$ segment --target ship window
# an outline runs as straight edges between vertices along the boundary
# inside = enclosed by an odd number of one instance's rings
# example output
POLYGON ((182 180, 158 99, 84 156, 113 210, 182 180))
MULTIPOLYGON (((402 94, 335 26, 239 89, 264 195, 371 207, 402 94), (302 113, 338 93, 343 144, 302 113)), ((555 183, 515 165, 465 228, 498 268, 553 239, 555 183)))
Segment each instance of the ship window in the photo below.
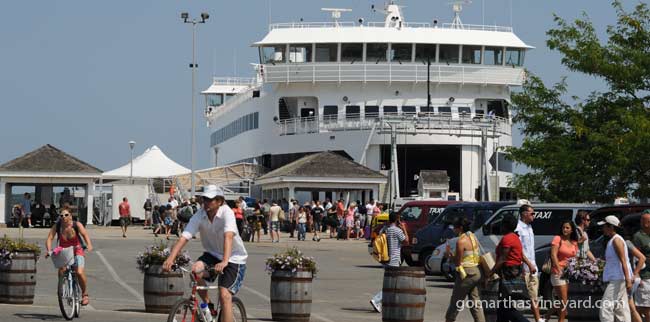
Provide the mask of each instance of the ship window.
POLYGON ((388 44, 384 43, 368 43, 366 46, 366 62, 371 63, 385 62, 387 56, 388 44))
POLYGON ((316 44, 315 55, 315 62, 337 62, 337 56, 338 44, 331 43, 329 44, 316 44))
POLYGON ((207 105, 210 106, 214 107, 222 105, 224 101, 223 100, 223 94, 209 94, 205 97, 207 97, 207 105))
POLYGON ((480 64, 481 62, 481 47, 479 46, 474 46, 464 45, 462 49, 462 63, 465 64, 480 64))
POLYGON ((463 116, 470 116, 471 112, 471 108, 469 107, 458 107, 458 112, 463 116))
POLYGON ((439 106, 438 108, 438 112, 442 114, 451 114, 451 107, 449 106, 439 106))
POLYGON ((506 51, 506 55, 505 57, 506 61, 506 65, 518 66, 522 66, 523 65, 524 55, 524 50, 516 48, 507 48, 506 51))
POLYGON ((484 64, 487 65, 502 65, 503 59, 503 48, 499 47, 485 47, 484 54, 484 64))
POLYGON ((434 113, 434 107, 432 106, 420 106, 420 111, 423 113, 434 113))
POLYGON ((260 52, 261 64, 273 63, 271 64, 278 63, 282 63, 285 61, 284 57, 285 45, 272 45, 270 46, 265 46, 261 47, 260 52))
POLYGON ((402 106, 402 111, 404 115, 414 115, 416 112, 416 107, 414 106, 402 106))
POLYGON ((379 116, 379 106, 375 105, 367 105, 364 107, 365 117, 368 118, 378 118, 379 116))
POLYGON ((420 61, 427 62, 427 60, 431 59, 431 62, 435 62, 436 52, 436 45, 434 44, 416 44, 416 61, 420 61))
POLYGON ((289 48, 289 61, 292 63, 297 63, 312 62, 312 44, 292 44, 289 48))
POLYGON ((360 106, 356 105, 349 105, 347 106, 346 107, 346 119, 359 119, 360 117, 360 106))
POLYGON ((390 61, 405 62, 411 62, 412 56, 412 44, 391 44, 390 61))
POLYGON ((325 105, 323 109, 323 119, 326 121, 332 121, 332 120, 336 121, 338 116, 338 106, 334 105, 325 105))
POLYGON ((457 45, 440 45, 439 52, 439 62, 442 63, 453 64, 457 64, 459 61, 459 46, 457 45))
POLYGON ((397 115, 398 113, 397 106, 383 106, 383 111, 384 115, 397 115))
POLYGON ((359 43, 342 43, 341 46, 341 62, 361 62, 363 54, 363 44, 359 43))

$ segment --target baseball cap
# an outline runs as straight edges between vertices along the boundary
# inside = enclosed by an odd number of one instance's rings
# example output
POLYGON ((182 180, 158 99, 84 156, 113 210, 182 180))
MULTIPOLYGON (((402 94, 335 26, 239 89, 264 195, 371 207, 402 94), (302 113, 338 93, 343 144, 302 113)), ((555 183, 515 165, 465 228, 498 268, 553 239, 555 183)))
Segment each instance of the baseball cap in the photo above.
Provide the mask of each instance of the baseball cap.
POLYGON ((215 185, 209 185, 204 187, 203 191, 200 195, 201 197, 205 197, 211 199, 212 199, 218 196, 224 196, 224 194, 223 190, 215 185))
POLYGON ((647 210, 644 210, 642 214, 650 214, 650 209, 645 209, 647 210))
POLYGON ((620 221, 616 216, 612 215, 605 217, 605 220, 603 221, 598 222, 597 225, 602 225, 609 224, 616 227, 620 226, 620 221))

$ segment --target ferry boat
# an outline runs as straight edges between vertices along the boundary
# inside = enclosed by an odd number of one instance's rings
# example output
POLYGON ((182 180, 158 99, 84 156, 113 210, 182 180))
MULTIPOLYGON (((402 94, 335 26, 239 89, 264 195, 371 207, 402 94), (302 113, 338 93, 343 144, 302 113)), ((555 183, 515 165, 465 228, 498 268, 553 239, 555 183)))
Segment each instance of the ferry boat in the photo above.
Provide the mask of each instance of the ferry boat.
MULTIPOLYGON (((254 63, 255 78, 215 78, 209 88, 202 92, 206 99, 205 118, 211 130, 210 146, 214 167, 244 162, 256 163, 273 170, 308 154, 324 151, 336 151, 368 167, 388 175, 393 199, 411 196, 417 189, 420 170, 446 170, 448 175, 450 195, 455 193, 464 201, 508 199, 507 183, 512 174, 512 163, 504 158, 503 149, 512 145, 512 125, 510 107, 510 89, 522 85, 525 73, 523 68, 525 53, 532 48, 515 35, 511 27, 463 24, 460 19, 463 2, 453 4, 455 16, 451 23, 415 23, 406 21, 399 6, 393 2, 386 5, 384 22, 340 21, 350 9, 322 8, 332 16, 332 22, 273 23, 262 39, 251 45, 259 51, 259 62, 254 63)), ((382 196, 363 196, 366 200, 371 198, 387 200, 385 192, 382 196)))

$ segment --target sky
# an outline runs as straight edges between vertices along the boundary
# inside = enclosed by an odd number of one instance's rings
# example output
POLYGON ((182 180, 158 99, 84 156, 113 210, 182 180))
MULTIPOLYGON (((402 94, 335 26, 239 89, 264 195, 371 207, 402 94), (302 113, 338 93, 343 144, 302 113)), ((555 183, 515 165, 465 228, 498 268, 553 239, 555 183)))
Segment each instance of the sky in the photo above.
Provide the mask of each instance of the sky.
MULTIPOLYGON (((382 12, 371 13, 370 6, 383 7, 385 1, 349 0, 329 1, 305 0, 169 1, 165 0, 109 1, 67 0, 63 1, 0 1, 0 164, 47 144, 51 144, 105 171, 127 164, 130 158, 129 141, 136 141, 134 152, 136 156, 152 145, 157 145, 172 159, 189 168, 191 157, 191 74, 192 36, 191 25, 181 22, 180 13, 184 11, 197 18, 202 11, 210 14, 210 19, 197 27, 197 58, 196 93, 206 89, 214 76, 253 76, 251 64, 258 61, 257 50, 249 45, 263 38, 267 31, 269 22, 330 21, 329 15, 319 9, 323 7, 351 8, 352 12, 344 14, 342 21, 355 21, 362 16, 367 21, 384 21, 382 12)), ((603 86, 598 80, 571 73, 560 64, 561 55, 546 48, 546 31, 554 26, 553 12, 570 21, 586 12, 602 36, 607 25, 615 24, 615 13, 608 0, 475 0, 461 13, 463 23, 511 26, 522 41, 537 48, 527 53, 525 67, 542 78, 548 85, 568 76, 570 95, 584 97, 603 86)), ((401 0, 406 22, 450 22, 453 16, 448 0, 401 0)), ((197 169, 210 167, 209 131, 201 115, 205 100, 197 94, 196 109, 197 169)), ((638 2, 623 1, 625 7, 629 9, 638 2)), ((521 135, 514 135, 515 144, 521 144, 521 135)))

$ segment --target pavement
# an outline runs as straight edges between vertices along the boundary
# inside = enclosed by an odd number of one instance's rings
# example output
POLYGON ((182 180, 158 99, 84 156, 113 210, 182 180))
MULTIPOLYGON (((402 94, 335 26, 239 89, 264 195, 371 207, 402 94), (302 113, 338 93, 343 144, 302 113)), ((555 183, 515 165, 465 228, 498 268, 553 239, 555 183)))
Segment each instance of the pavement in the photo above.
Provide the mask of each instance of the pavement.
MULTIPOLYGON (((381 314, 373 312, 368 300, 380 290, 383 278, 383 270, 368 254, 366 240, 340 240, 324 238, 319 242, 310 241, 310 233, 307 241, 298 241, 283 234, 280 243, 270 243, 270 238, 263 235, 261 243, 245 243, 249 256, 244 286, 237 295, 245 304, 249 321, 271 321, 269 296, 270 286, 270 276, 264 271, 266 258, 291 246, 298 246, 306 255, 315 257, 319 271, 313 282, 313 299, 311 321, 323 322, 354 321, 381 321, 381 314)), ((82 309, 81 320, 92 321, 166 321, 166 315, 144 313, 143 290, 143 275, 136 267, 135 259, 138 253, 156 240, 150 230, 145 230, 140 226, 131 226, 128 232, 128 238, 122 238, 119 227, 90 227, 89 231, 95 250, 86 256, 86 269, 89 280, 90 305, 82 309)), ((58 305, 56 294, 56 272, 50 260, 42 257, 37 264, 37 283, 33 305, 14 305, 0 304, 0 321, 52 321, 63 320, 58 305)), ((429 276, 426 283, 427 295, 425 321, 438 322, 444 321, 444 315, 451 296, 452 284, 437 276, 429 276)), ((23 238, 37 242, 43 246, 48 230, 33 228, 23 230, 23 238)), ((203 253, 199 239, 191 241, 186 248, 194 259, 203 253)), ((18 229, 1 228, 0 234, 18 238, 18 229)), ((457 321, 462 322, 473 321, 469 312, 464 311, 459 314, 457 321)), ((172 243, 177 239, 174 235, 172 243)))

